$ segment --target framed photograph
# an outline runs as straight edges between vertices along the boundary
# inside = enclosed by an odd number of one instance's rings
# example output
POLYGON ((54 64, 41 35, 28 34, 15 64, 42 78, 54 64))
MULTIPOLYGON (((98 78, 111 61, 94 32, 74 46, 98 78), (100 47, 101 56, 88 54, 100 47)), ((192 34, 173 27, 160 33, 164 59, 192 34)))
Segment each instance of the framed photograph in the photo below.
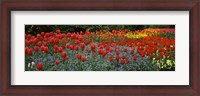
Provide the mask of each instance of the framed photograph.
POLYGON ((177 96, 199 96, 199 69, 199 34, 199 0, 175 0, 171 1, 149 0, 138 0, 96 1, 88 0, 84 1, 78 0, 37 0, 33 1, 15 0, 8 1, 1 1, 1 30, 0 34, 1 38, 1 59, 1 95, 9 95, 13 96, 20 95, 32 95, 36 96, 53 95, 111 95, 158 96, 168 95, 177 96))

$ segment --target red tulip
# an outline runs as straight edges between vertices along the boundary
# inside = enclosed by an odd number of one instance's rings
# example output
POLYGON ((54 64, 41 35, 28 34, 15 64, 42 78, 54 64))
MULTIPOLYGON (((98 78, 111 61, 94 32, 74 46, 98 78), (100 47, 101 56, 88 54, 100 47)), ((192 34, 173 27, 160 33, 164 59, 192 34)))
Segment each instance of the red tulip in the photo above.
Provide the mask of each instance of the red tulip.
POLYGON ((105 57, 107 54, 107 52, 102 52, 101 56, 102 54, 102 57, 105 57))
POLYGON ((116 61, 119 62, 120 56, 118 54, 116 57, 116 61))
POLYGON ((110 47, 109 52, 112 52, 114 50, 111 48, 110 47))
POLYGON ((27 38, 30 39, 31 39, 31 34, 28 34, 27 38))
POLYGON ((111 56, 109 56, 109 60, 112 61, 113 61, 113 57, 111 56))
POLYGON ((143 53, 140 55, 143 57, 146 55, 143 53))
POLYGON ((84 32, 80 31, 80 34, 83 35, 83 33, 84 32))
POLYGON ((30 55, 34 54, 32 53, 32 49, 29 48, 27 51, 28 56, 29 55, 30 55))
POLYGON ((49 44, 47 42, 43 42, 45 47, 46 46, 49 44))
POLYGON ((137 60, 137 56, 133 56, 133 60, 137 60))
POLYGON ((79 40, 76 40, 75 43, 76 44, 78 45, 80 42, 79 40))
POLYGON ((92 43, 89 45, 91 46, 91 50, 94 51, 95 51, 95 45, 96 44, 92 43))
POLYGON ((79 52, 77 55, 78 60, 79 58, 80 60, 82 56, 79 52))
POLYGON ((133 49, 129 52, 132 54, 134 54, 134 49, 133 49))
POLYGON ((62 52, 63 49, 61 48, 63 47, 59 47, 58 50, 60 52, 62 52))
POLYGON ((156 56, 156 60, 160 59, 159 58, 159 56, 156 56))
POLYGON ((125 59, 125 56, 122 56, 122 59, 125 59))
POLYGON ((54 38, 52 38, 48 41, 52 44, 54 44, 54 38))
POLYGON ((25 43, 26 46, 30 46, 31 42, 28 40, 26 40, 25 43))
POLYGON ((57 60, 54 62, 58 65, 60 62, 61 61, 57 60))
POLYGON ((68 58, 66 57, 64 57, 63 60, 64 61, 68 58))
POLYGON ((127 49, 125 47, 124 52, 127 52, 127 49))
POLYGON ((66 35, 67 37, 71 37, 71 33, 69 31, 66 35))
POLYGON ((162 56, 163 58, 164 53, 162 52, 160 52, 160 56, 162 56))
POLYGON ((46 34, 43 32, 41 32, 41 35, 44 36, 46 34))
POLYGON ((127 57, 126 59, 126 63, 129 63, 129 59, 127 57))
POLYGON ((116 51, 116 55, 119 55, 120 54, 119 51, 116 51))
POLYGON ((34 50, 36 53, 39 49, 39 47, 38 46, 34 46, 34 50))
POLYGON ((110 47, 106 46, 106 51, 110 51, 110 47))
POLYGON ((171 57, 175 57, 175 54, 171 54, 171 57))
POLYGON ((56 33, 61 33, 61 31, 60 30, 56 30, 56 33))
POLYGON ((125 64, 125 60, 123 58, 121 61, 122 64, 125 64))
POLYGON ((40 62, 38 62, 37 67, 38 70, 43 70, 43 64, 40 62))
POLYGON ((153 55, 151 54, 149 54, 150 59, 154 58, 153 57, 153 55))
POLYGON ((81 58, 83 63, 84 61, 85 63, 86 59, 83 55, 81 58))
POLYGON ((103 50, 102 49, 98 49, 98 53, 101 55, 103 52, 103 50))
POLYGON ((79 49, 77 45, 76 47, 75 45, 74 50, 78 51, 78 49, 79 49))
POLYGON ((80 43, 80 44, 82 51, 85 49, 85 44, 84 43, 80 43))
POLYGON ((166 52, 165 54, 166 58, 168 56, 168 52, 166 52))
POLYGON ((48 53, 48 49, 49 51, 48 47, 44 47, 44 52, 47 53, 48 53))
POLYGON ((54 49, 58 49, 58 45, 54 45, 54 49))
POLYGON ((61 55, 64 59, 67 55, 67 53, 66 52, 62 52, 61 55))
POLYGON ((45 47, 43 46, 41 46, 41 51, 44 51, 45 47))
POLYGON ((58 51, 59 50, 53 49, 54 53, 57 53, 58 51))
POLYGON ((34 38, 33 40, 33 44, 36 44, 38 42, 37 38, 34 38))
POLYGON ((69 48, 70 44, 68 42, 65 47, 68 48, 69 48))
POLYGON ((42 46, 42 42, 40 41, 37 43, 40 48, 42 46))
POLYGON ((74 47, 75 46, 71 45, 69 46, 70 50, 73 50, 74 47))
POLYGON ((54 38, 54 43, 57 44, 59 43, 59 38, 54 38))

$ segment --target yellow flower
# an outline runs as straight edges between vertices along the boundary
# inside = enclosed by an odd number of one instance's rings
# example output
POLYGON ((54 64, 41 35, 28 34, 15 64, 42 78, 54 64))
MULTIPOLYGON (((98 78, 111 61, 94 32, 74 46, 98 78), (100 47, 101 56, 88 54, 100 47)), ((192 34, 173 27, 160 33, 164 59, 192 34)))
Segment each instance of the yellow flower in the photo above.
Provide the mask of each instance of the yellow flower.
POLYGON ((171 60, 167 60, 167 65, 172 65, 172 64, 171 60))

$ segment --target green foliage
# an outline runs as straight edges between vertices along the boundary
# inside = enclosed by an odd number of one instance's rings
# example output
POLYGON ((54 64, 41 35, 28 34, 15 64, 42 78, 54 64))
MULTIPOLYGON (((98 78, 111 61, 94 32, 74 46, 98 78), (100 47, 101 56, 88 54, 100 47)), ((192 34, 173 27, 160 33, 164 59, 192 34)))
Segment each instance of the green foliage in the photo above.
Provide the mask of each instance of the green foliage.
POLYGON ((175 37, 175 33, 174 33, 166 32, 168 33, 163 33, 158 36, 162 37, 171 38, 175 37))
POLYGON ((147 28, 175 28, 175 25, 25 25, 25 32, 26 34, 30 34, 35 35, 42 32, 49 32, 54 31, 58 29, 62 31, 62 33, 73 32, 78 32, 82 31, 85 32, 86 30, 90 30, 91 32, 95 32, 97 30, 105 30, 109 31, 114 30, 130 30, 132 31, 137 30, 141 30, 147 28))

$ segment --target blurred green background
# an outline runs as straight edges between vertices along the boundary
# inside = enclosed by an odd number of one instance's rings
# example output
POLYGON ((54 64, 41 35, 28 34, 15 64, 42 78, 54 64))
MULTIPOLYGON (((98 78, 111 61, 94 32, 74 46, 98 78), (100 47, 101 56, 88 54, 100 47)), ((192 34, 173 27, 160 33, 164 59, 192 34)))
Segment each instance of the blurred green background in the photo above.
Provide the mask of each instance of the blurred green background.
POLYGON ((84 32, 89 29, 91 32, 95 32, 97 30, 105 30, 109 31, 114 30, 130 30, 132 31, 137 30, 141 30, 147 28, 175 28, 175 25, 25 25, 25 32, 26 34, 30 34, 35 35, 42 32, 56 32, 54 31, 60 29, 62 33, 73 32, 78 32, 82 31, 84 32))

